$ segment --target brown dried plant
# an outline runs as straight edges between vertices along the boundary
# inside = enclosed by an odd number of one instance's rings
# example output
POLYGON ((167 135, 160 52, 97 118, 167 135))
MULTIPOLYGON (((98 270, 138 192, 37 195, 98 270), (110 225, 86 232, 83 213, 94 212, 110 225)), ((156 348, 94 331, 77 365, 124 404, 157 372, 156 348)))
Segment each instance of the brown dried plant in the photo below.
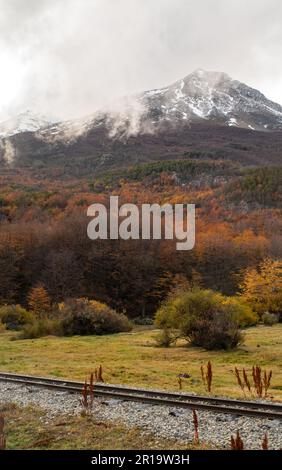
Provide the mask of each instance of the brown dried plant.
POLYGON ((236 366, 234 371, 235 375, 235 376, 237 380, 237 382, 244 394, 245 396, 245 387, 243 381, 241 379, 240 372, 238 368, 236 366))
POLYGON ((255 389, 258 396, 258 397, 262 397, 263 393, 263 383, 261 373, 261 368, 258 366, 253 366, 252 369, 252 375, 255 389))
POLYGON ((272 375, 272 370, 270 370, 267 374, 267 371, 264 371, 263 384, 264 384, 265 396, 266 397, 268 393, 268 389, 269 391, 272 375))
POLYGON ((197 446, 199 443, 199 423, 197 414, 196 410, 193 409, 192 412, 193 412, 193 416, 194 434, 194 442, 197 446))
POLYGON ((252 385, 245 369, 243 367, 242 374, 242 378, 239 369, 235 367, 234 371, 237 382, 246 397, 245 389, 246 387, 253 397, 253 389, 259 398, 267 397, 271 381, 272 375, 271 369, 268 373, 266 370, 263 374, 260 366, 252 366, 252 385))
POLYGON ((100 382, 104 383, 103 375, 103 371, 102 366, 101 364, 98 369, 95 369, 95 378, 96 382, 100 382))
POLYGON ((267 432, 266 432, 263 439, 262 444, 262 449, 265 450, 269 450, 269 447, 268 436, 267 432))
POLYGON ((94 398, 94 374, 92 373, 90 374, 89 391, 89 395, 90 405, 92 409, 94 398))
POLYGON ((177 379, 179 387, 179 390, 182 390, 182 379, 183 378, 179 377, 177 379))
POLYGON ((240 435, 239 431, 237 431, 235 438, 232 434, 231 439, 231 450, 244 450, 244 446, 243 441, 240 435))
POLYGON ((252 394, 252 392, 251 385, 246 371, 243 367, 243 374, 244 382, 249 392, 252 394))
POLYGON ((209 393, 211 392, 212 382, 213 373, 212 372, 212 365, 210 361, 209 361, 207 365, 207 372, 206 376, 207 384, 207 388, 209 393))
POLYGON ((92 409, 94 400, 94 375, 95 374, 91 373, 90 378, 89 385, 86 379, 83 387, 82 392, 81 405, 82 403, 84 413, 86 414, 92 409))
POLYGON ((212 365, 210 361, 208 361, 206 368, 206 373, 203 366, 201 366, 201 374, 202 380, 207 392, 211 393, 212 383, 213 374, 212 369, 212 365))
POLYGON ((84 409, 84 410, 88 409, 88 385, 86 381, 85 382, 82 390, 82 394, 81 403, 84 409))
POLYGON ((267 397, 268 391, 270 386, 272 375, 272 370, 268 371, 270 372, 265 371, 262 373, 261 367, 257 366, 253 366, 252 370, 252 374, 255 388, 258 397, 267 397))
POLYGON ((205 389, 206 387, 206 380, 203 366, 201 366, 201 372, 202 382, 203 382, 205 389))
POLYGON ((6 441, 4 429, 5 421, 3 416, 0 416, 0 450, 5 450, 6 448, 6 441))

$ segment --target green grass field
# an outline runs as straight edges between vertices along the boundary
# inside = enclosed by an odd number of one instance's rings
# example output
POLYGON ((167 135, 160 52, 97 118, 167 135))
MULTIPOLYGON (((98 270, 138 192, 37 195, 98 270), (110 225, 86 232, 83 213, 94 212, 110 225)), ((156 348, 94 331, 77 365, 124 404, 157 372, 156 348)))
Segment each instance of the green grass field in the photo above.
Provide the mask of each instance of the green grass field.
POLYGON ((191 377, 183 382, 183 391, 202 393, 206 392, 201 379, 200 367, 210 360, 213 366, 213 394, 237 397, 242 397, 242 392, 238 386, 232 370, 236 367, 251 370, 252 365, 259 365, 264 369, 273 370, 273 376, 271 384, 270 395, 282 401, 282 324, 271 327, 260 326, 246 330, 244 344, 234 351, 226 352, 209 352, 198 348, 188 347, 182 342, 168 349, 156 347, 154 338, 157 334, 157 330, 147 329, 137 329, 130 333, 99 337, 95 336, 63 338, 59 337, 49 337, 33 340, 14 340, 16 333, 4 332, 0 334, 0 371, 6 371, 29 374, 77 379, 85 379, 98 365, 102 364, 104 371, 104 378, 106 382, 173 390, 178 390, 177 376, 181 373, 188 373, 191 377))

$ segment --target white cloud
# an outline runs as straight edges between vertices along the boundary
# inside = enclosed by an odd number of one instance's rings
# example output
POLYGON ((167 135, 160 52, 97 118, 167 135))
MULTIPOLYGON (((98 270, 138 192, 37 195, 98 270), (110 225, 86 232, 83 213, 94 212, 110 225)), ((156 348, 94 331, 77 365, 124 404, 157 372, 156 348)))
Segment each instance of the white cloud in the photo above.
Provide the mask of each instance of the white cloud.
POLYGON ((260 89, 271 98, 282 103, 281 77, 282 35, 281 24, 282 3, 278 0, 206 0, 16 0, 0 0, 0 52, 4 50, 6 59, 2 63, 6 81, 0 81, 0 117, 28 108, 63 118, 85 116, 120 96, 151 88, 164 86, 186 75, 197 68, 225 71, 234 77, 260 89))

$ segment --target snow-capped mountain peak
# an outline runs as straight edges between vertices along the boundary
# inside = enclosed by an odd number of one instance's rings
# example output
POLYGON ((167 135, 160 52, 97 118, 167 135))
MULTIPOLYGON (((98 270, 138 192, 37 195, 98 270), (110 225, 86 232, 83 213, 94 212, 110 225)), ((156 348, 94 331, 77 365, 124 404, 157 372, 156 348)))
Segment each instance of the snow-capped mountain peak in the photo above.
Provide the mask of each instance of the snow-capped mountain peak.
POLYGON ((48 127, 52 124, 52 120, 44 116, 37 114, 30 110, 21 113, 16 116, 5 121, 0 122, 0 137, 2 138, 7 137, 24 132, 34 132, 40 129, 48 127))
POLYGON ((148 118, 155 122, 166 121, 185 121, 212 120, 224 125, 241 127, 256 130, 273 130, 282 128, 282 107, 266 98, 263 94, 239 81, 232 79, 227 73, 206 71, 199 69, 168 87, 143 93, 139 98, 146 109, 148 118))
POLYGON ((266 131, 282 130, 282 106, 269 100, 258 90, 254 89, 222 72, 215 72, 198 69, 189 75, 167 87, 146 91, 137 95, 123 98, 116 103, 85 118, 60 122, 55 121, 36 114, 29 110, 20 114, 14 118, 0 123, 0 139, 24 132, 36 132, 37 137, 45 141, 52 142, 59 140, 70 143, 94 129, 106 127, 110 137, 126 137, 134 135, 158 132, 158 128, 164 123, 174 125, 206 122, 212 122, 218 125, 232 127, 244 128, 249 130, 266 131))

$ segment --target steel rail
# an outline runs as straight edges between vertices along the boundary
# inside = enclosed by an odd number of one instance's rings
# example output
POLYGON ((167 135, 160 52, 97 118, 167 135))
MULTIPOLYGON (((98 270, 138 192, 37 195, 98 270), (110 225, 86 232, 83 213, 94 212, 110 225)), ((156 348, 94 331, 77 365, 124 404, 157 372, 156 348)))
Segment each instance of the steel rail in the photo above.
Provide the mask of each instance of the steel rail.
MULTIPOLYGON (((100 383, 95 383, 94 388, 94 395, 103 398, 112 398, 125 401, 133 401, 151 404, 175 407, 179 407, 220 413, 255 417, 269 419, 277 419, 282 420, 282 405, 271 403, 264 403, 252 401, 221 398, 205 396, 193 395, 181 393, 159 391, 155 390, 139 389, 118 385, 111 385, 100 383)), ((32 386, 73 393, 81 393, 84 385, 83 382, 16 374, 4 372, 0 372, 0 381, 9 382, 28 386, 32 386)))

